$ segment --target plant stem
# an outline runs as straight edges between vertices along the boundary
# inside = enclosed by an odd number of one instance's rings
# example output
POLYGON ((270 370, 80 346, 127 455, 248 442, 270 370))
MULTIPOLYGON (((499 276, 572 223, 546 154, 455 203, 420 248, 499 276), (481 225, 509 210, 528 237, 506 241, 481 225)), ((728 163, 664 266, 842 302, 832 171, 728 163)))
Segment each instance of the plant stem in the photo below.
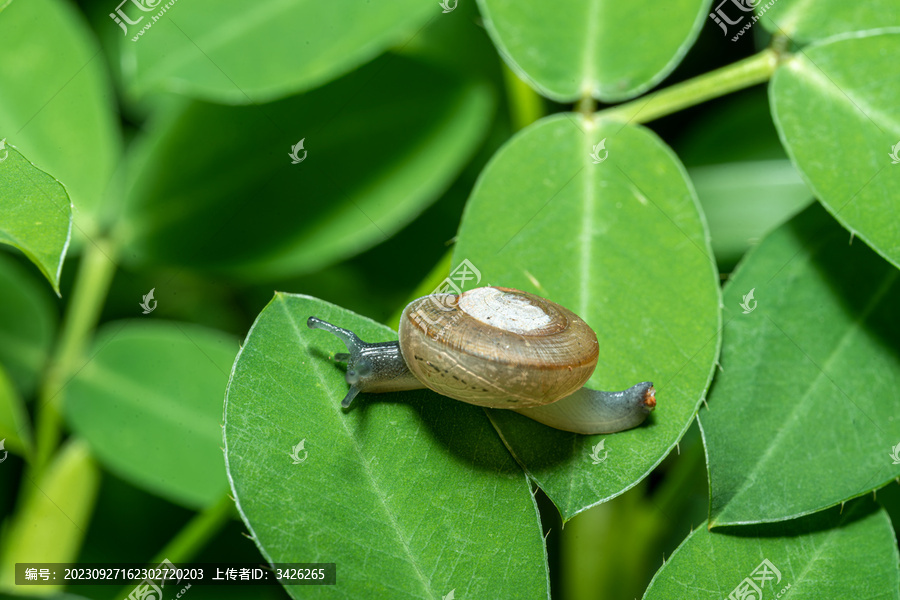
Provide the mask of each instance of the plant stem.
POLYGON ((720 96, 767 81, 774 72, 783 55, 770 47, 759 53, 740 61, 620 105, 603 110, 594 115, 598 118, 610 118, 626 122, 645 123, 720 96))
POLYGON ((167 559, 175 564, 191 560, 232 517, 236 516, 235 503, 227 494, 199 513, 186 524, 182 529, 151 561, 151 565, 155 566, 167 559))
MULTIPOLYGON (((190 561, 232 517, 237 516, 234 502, 229 495, 223 495, 220 499, 197 514, 166 544, 149 563, 149 567, 155 567, 167 560, 177 566, 190 561)), ((118 598, 127 598, 135 586, 129 583, 114 597, 118 598)))
POLYGON ((33 480, 39 480, 41 473, 50 460, 58 444, 60 436, 62 392, 73 374, 99 318, 116 267, 114 246, 107 240, 100 238, 86 244, 74 286, 70 303, 67 308, 60 334, 44 380, 39 392, 36 413, 35 437, 36 449, 31 476, 33 480))
POLYGON ((511 122, 514 131, 520 130, 543 116, 545 111, 543 98, 532 89, 528 84, 523 81, 507 66, 505 62, 501 62, 505 86, 508 100, 511 122))

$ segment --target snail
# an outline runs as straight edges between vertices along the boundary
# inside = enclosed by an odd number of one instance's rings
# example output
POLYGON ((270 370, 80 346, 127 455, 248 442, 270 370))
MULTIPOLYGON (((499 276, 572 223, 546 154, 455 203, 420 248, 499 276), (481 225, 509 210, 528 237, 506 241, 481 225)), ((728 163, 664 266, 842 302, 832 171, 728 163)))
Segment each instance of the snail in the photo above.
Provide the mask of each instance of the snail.
POLYGON ((620 392, 595 391, 583 387, 595 369, 599 354, 597 336, 587 323, 566 308, 531 293, 503 287, 481 287, 458 294, 434 294, 414 300, 403 310, 399 330, 399 342, 363 343, 355 333, 314 317, 308 317, 308 328, 326 330, 341 339, 349 352, 334 355, 336 361, 347 362, 346 380, 350 387, 341 405, 347 409, 359 392, 386 392, 428 388, 444 396, 480 406, 509 409, 554 428, 582 434, 612 433, 639 426, 656 405, 654 384, 645 381, 620 392))

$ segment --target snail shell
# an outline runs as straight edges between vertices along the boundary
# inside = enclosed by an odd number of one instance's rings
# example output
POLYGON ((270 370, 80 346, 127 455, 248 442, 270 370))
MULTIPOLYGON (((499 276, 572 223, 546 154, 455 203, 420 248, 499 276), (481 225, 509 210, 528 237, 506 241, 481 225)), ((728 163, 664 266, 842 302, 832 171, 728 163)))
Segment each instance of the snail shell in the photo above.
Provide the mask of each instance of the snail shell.
POLYGON ((498 408, 527 408, 552 403, 573 393, 584 385, 596 367, 599 350, 596 335, 584 320, 562 306, 532 294, 509 288, 484 286, 459 295, 439 294, 420 298, 409 304, 403 312, 399 328, 400 346, 408 367, 420 382, 437 393, 476 405, 498 408))

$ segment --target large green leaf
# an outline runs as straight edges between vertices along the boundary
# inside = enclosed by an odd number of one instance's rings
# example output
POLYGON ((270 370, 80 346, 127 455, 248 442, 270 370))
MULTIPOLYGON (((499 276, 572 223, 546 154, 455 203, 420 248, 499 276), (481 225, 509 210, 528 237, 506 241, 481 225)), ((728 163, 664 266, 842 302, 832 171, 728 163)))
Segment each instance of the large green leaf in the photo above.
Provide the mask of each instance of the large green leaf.
POLYGON ((491 411, 491 416, 515 456, 559 508, 565 520, 591 505, 622 493, 646 475, 672 449, 690 423, 710 381, 719 346, 719 287, 706 230, 691 186, 677 158, 654 134, 643 128, 567 114, 546 118, 517 134, 485 168, 468 203, 454 253, 454 264, 468 258, 481 272, 484 284, 502 285, 537 293, 573 310, 594 328, 600 343, 600 360, 589 387, 617 391, 641 381, 653 381, 657 388, 658 407, 644 426, 605 438, 580 436, 551 429, 509 411, 491 411), (598 466, 589 457, 592 448, 603 438, 609 458, 598 466), (604 138, 609 157, 595 165, 590 152, 604 138))
POLYGON ((30 395, 46 362, 58 319, 49 291, 38 277, 36 272, 29 272, 7 255, 0 253, 0 361, 23 396, 30 395))
MULTIPOLYGON (((761 21, 765 28, 774 33, 783 33, 796 42, 801 42, 822 39, 837 34, 885 27, 900 26, 900 4, 894 0, 866 0, 862 2, 847 2, 843 0, 779 0, 768 7, 762 1, 756 4, 756 15, 762 17, 761 21)), ((727 4, 723 9, 730 14, 733 21, 744 13, 727 4)), ((735 26, 740 28, 744 23, 735 26)))
POLYGON ((900 167, 890 155, 900 156, 900 119, 896 111, 896 90, 899 79, 896 74, 896 57, 900 50, 900 33, 864 34, 826 41, 809 47, 779 67, 770 85, 771 104, 776 124, 789 155, 816 196, 841 224, 871 245, 878 252, 900 268, 900 220, 889 217, 900 212, 900 167))
POLYGON ((608 102, 619 101, 638 95, 658 83, 675 68, 694 41, 706 19, 707 2, 703 0, 684 0, 645 2, 639 6, 614 0, 559 0, 555 2, 522 2, 518 0, 478 0, 486 26, 507 64, 538 92, 557 101, 572 101, 587 95, 608 102))
POLYGON ((265 0, 248 3, 242 0, 210 0, 177 3, 165 10, 163 0, 142 0, 151 10, 143 11, 130 3, 123 8, 128 19, 137 23, 129 26, 123 19, 122 55, 123 75, 129 92, 140 95, 152 90, 163 89, 220 102, 241 104, 266 102, 327 83, 380 54, 391 44, 403 45, 413 38, 426 21, 441 15, 438 3, 415 0, 393 0, 389 2, 370 2, 366 0, 332 0, 328 2, 265 0))
POLYGON ((67 389, 65 407, 68 420, 73 429, 90 443, 97 458, 109 469, 130 482, 179 504, 196 508, 206 506, 220 498, 227 488, 221 453, 221 402, 230 366, 237 351, 236 340, 219 332, 197 326, 172 323, 122 321, 106 325, 98 336, 86 365, 79 370, 67 389))
POLYGON ((129 250, 140 259, 218 269, 254 278, 287 275, 313 270, 381 242, 414 217, 442 192, 478 145, 494 108, 489 89, 411 59, 389 56, 320 90, 262 107, 230 107, 195 102, 173 117, 150 141, 131 195, 127 236, 129 250), (305 161, 294 165, 289 155, 292 145, 304 139, 305 161), (365 103, 348 110, 339 108, 364 89, 365 103))
MULTIPOLYGON (((100 50, 87 25, 71 4, 63 0, 30 0, 11 4, 4 10, 0 19, 0 37, 3 41, 3 52, 0 58, 0 124, 0 138, 5 138, 37 165, 64 183, 78 211, 76 221, 96 215, 117 160, 120 148, 112 95, 100 50)), ((80 227, 90 235, 90 223, 84 221, 80 227)))
POLYGON ((347 389, 343 373, 328 357, 344 346, 327 332, 307 329, 306 320, 313 315, 355 331, 362 339, 375 342, 396 339, 394 331, 348 311, 308 296, 277 294, 257 319, 234 366, 226 400, 225 417, 226 460, 234 494, 242 516, 264 556, 272 562, 337 562, 337 586, 287 587, 292 597, 415 598, 464 598, 547 598, 549 594, 544 547, 535 507, 526 478, 500 442, 481 409, 424 391, 361 396, 349 412, 339 408, 347 389))
POLYGON ((71 235, 72 219, 72 205, 64 187, 50 175, 42 171, 26 159, 15 147, 0 140, 0 244, 9 244, 19 249, 39 268, 58 294, 60 275, 71 235))
POLYGON ((896 299, 900 293, 900 272, 861 243, 848 244, 849 234, 838 226, 817 203, 771 234, 747 257, 725 289, 725 340, 721 360, 723 371, 717 378, 708 409, 701 411, 700 419, 707 449, 711 492, 710 520, 712 526, 788 519, 826 508, 877 488, 900 475, 900 465, 892 464, 891 449, 900 439, 900 421, 893 418, 900 381, 900 322, 896 317, 896 299))
POLYGON ((837 509, 786 523, 747 527, 725 533, 710 532, 706 527, 700 527, 689 536, 657 573, 644 596, 644 600, 669 600, 675 598, 690 598, 694 600, 721 600, 725 598, 813 600, 844 598, 883 600, 900 598, 897 544, 888 514, 868 500, 859 500, 841 511, 837 509), (738 589, 752 591, 752 595, 730 595, 738 589))

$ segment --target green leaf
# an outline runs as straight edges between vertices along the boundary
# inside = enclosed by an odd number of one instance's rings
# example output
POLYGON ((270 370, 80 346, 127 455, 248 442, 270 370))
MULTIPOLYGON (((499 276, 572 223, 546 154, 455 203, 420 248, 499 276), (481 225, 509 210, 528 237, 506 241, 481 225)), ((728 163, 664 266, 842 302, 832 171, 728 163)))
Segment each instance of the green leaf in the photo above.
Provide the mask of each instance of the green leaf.
POLYGON ((70 427, 89 442, 97 458, 114 473, 137 486, 184 506, 199 508, 219 500, 226 488, 221 450, 222 391, 226 386, 229 369, 236 353, 236 341, 220 332, 193 325, 159 322, 120 321, 106 325, 98 335, 86 365, 78 371, 66 391, 65 410, 70 427))
POLYGON ((709 383, 719 347, 719 286, 703 220, 686 174, 674 154, 648 129, 610 121, 589 121, 578 115, 566 114, 545 118, 516 135, 499 151, 484 170, 469 200, 454 253, 455 265, 467 258, 482 273, 483 284, 500 285, 530 291, 567 307, 586 320, 599 336, 600 360, 588 387, 619 391, 644 380, 656 383, 658 406, 642 427, 607 437, 575 435, 552 429, 508 411, 491 411, 491 416, 514 455, 560 510, 565 520, 594 504, 621 494, 640 480, 672 449, 689 425, 709 383), (610 459, 595 466, 589 455, 602 438, 610 459), (605 140, 607 160, 595 165, 590 152, 601 140, 605 140))
POLYGON ((701 0, 680 0, 646 3, 639 7, 614 0, 562 0, 555 2, 521 2, 517 0, 479 0, 486 27, 504 59, 517 74, 541 94, 557 101, 566 103, 588 95, 606 102, 621 101, 638 95, 656 85, 675 68, 695 40, 707 17, 707 3, 701 0))
POLYGON ((37 280, 37 273, 25 269, 9 256, 0 252, 0 362, 5 368, 21 394, 26 397, 30 395, 47 360, 58 318, 49 293, 42 280, 37 280))
POLYGON ((862 239, 895 265, 900 267, 900 220, 886 217, 900 212, 900 199, 896 192, 900 185, 900 166, 893 164, 891 154, 900 155, 900 121, 897 116, 895 86, 886 85, 884 76, 896 70, 896 56, 900 51, 900 33, 886 34, 859 34, 812 45, 779 67, 769 85, 773 115, 786 149, 810 188, 827 209, 842 225, 862 239))
POLYGON ((172 118, 148 144, 148 154, 131 193, 126 246, 140 259, 214 269, 257 279, 308 272, 357 253, 387 239, 439 196, 477 147, 494 109, 489 89, 411 59, 389 56, 327 87, 263 107, 231 107, 194 102, 172 118), (291 164, 290 149, 302 139, 306 158, 299 164, 291 164), (347 98, 360 94, 364 89, 365 105, 342 111, 347 98))
MULTIPOLYGON (((0 138, 4 137, 38 166, 63 182, 78 212, 78 220, 96 217, 120 152, 120 142, 112 93, 99 47, 83 18, 70 3, 62 0, 31 0, 12 4, 4 10, 0 22, 0 37, 3 41, 3 56, 0 60, 0 99, 0 138)), ((92 233, 92 225, 86 221, 80 226, 88 236, 92 233)))
POLYGON ((657 573, 644 596, 644 600, 687 598, 695 600, 721 600, 725 598, 789 598, 793 600, 818 600, 826 598, 900 599, 896 540, 887 513, 868 500, 860 500, 845 508, 842 513, 837 509, 791 522, 739 528, 725 533, 710 532, 705 526, 693 531, 657 573), (747 596, 729 595, 741 586, 749 590, 747 579, 754 585, 764 584, 761 597, 757 592, 747 596))
MULTIPOLYGON (((822 39, 838 34, 878 28, 900 26, 900 5, 894 0, 869 0, 853 3, 842 0, 778 0, 766 9, 766 3, 758 2, 756 8, 756 15, 760 16, 763 26, 772 33, 788 35, 794 42, 805 42, 822 39)), ((733 20, 739 17, 742 13, 729 6, 726 11, 733 20)), ((744 23, 734 26, 740 28, 744 23)))
POLYGON ((58 294, 60 275, 71 235, 72 219, 72 206, 65 189, 61 183, 29 162, 15 147, 0 141, 0 242, 18 248, 38 267, 58 294))
MULTIPOLYGON (((544 545, 535 507, 526 478, 497 438, 482 410, 426 391, 361 395, 349 412, 339 407, 347 388, 343 372, 328 358, 335 352, 344 352, 342 343, 326 332, 307 329, 306 320, 313 315, 356 332, 362 339, 373 342, 397 339, 389 328, 312 297, 279 293, 258 317, 236 361, 226 399, 225 443, 229 476, 241 515, 265 558, 273 562, 320 561, 338 563, 339 592, 347 597, 442 598, 454 590, 457 598, 498 598, 516 589, 515 598, 547 598, 549 594, 544 545)), ((316 586, 286 587, 292 598, 326 595, 335 591, 316 586)))
POLYGON ((748 249, 766 234, 814 201, 809 191, 789 160, 777 160, 728 163, 694 168, 689 171, 709 225, 713 250, 719 265, 730 269, 748 249))
MULTIPOLYGON (((0 586, 8 590, 21 592, 23 588, 15 586, 14 566, 16 562, 46 562, 69 563, 76 562, 83 537, 88 529, 100 480, 100 473, 83 440, 73 438, 68 441, 57 454, 53 462, 37 483, 27 477, 23 481, 23 501, 15 515, 5 526, 3 552, 0 556, 0 586)), ((35 591, 44 596, 59 591, 63 586, 41 586, 35 591)))
POLYGON ((896 318, 896 299, 900 293, 900 273, 861 243, 848 244, 849 236, 816 203, 767 237, 744 261, 725 290, 725 331, 720 372, 707 409, 701 412, 700 419, 707 449, 711 493, 710 520, 712 526, 783 520, 814 512, 876 489, 900 475, 900 465, 891 464, 892 447, 900 440, 900 422, 894 419, 896 391, 900 388, 900 325, 896 318))
POLYGON ((416 35, 425 22, 440 15, 438 3, 404 0, 369 2, 365 0, 333 0, 329 2, 284 2, 280 0, 259 0, 249 3, 239 0, 218 0, 214 2, 179 2, 166 9, 161 0, 145 2, 154 8, 145 12, 130 4, 122 8, 131 21, 139 21, 128 27, 122 38, 122 66, 126 88, 132 95, 141 95, 153 90, 166 90, 223 103, 245 104, 266 102, 325 84, 377 56, 392 44, 403 45, 416 35))
POLYGON ((33 450, 32 441, 31 426, 25 406, 4 369, 0 365, 0 441, 5 440, 5 447, 10 451, 27 457, 31 456, 33 450))

